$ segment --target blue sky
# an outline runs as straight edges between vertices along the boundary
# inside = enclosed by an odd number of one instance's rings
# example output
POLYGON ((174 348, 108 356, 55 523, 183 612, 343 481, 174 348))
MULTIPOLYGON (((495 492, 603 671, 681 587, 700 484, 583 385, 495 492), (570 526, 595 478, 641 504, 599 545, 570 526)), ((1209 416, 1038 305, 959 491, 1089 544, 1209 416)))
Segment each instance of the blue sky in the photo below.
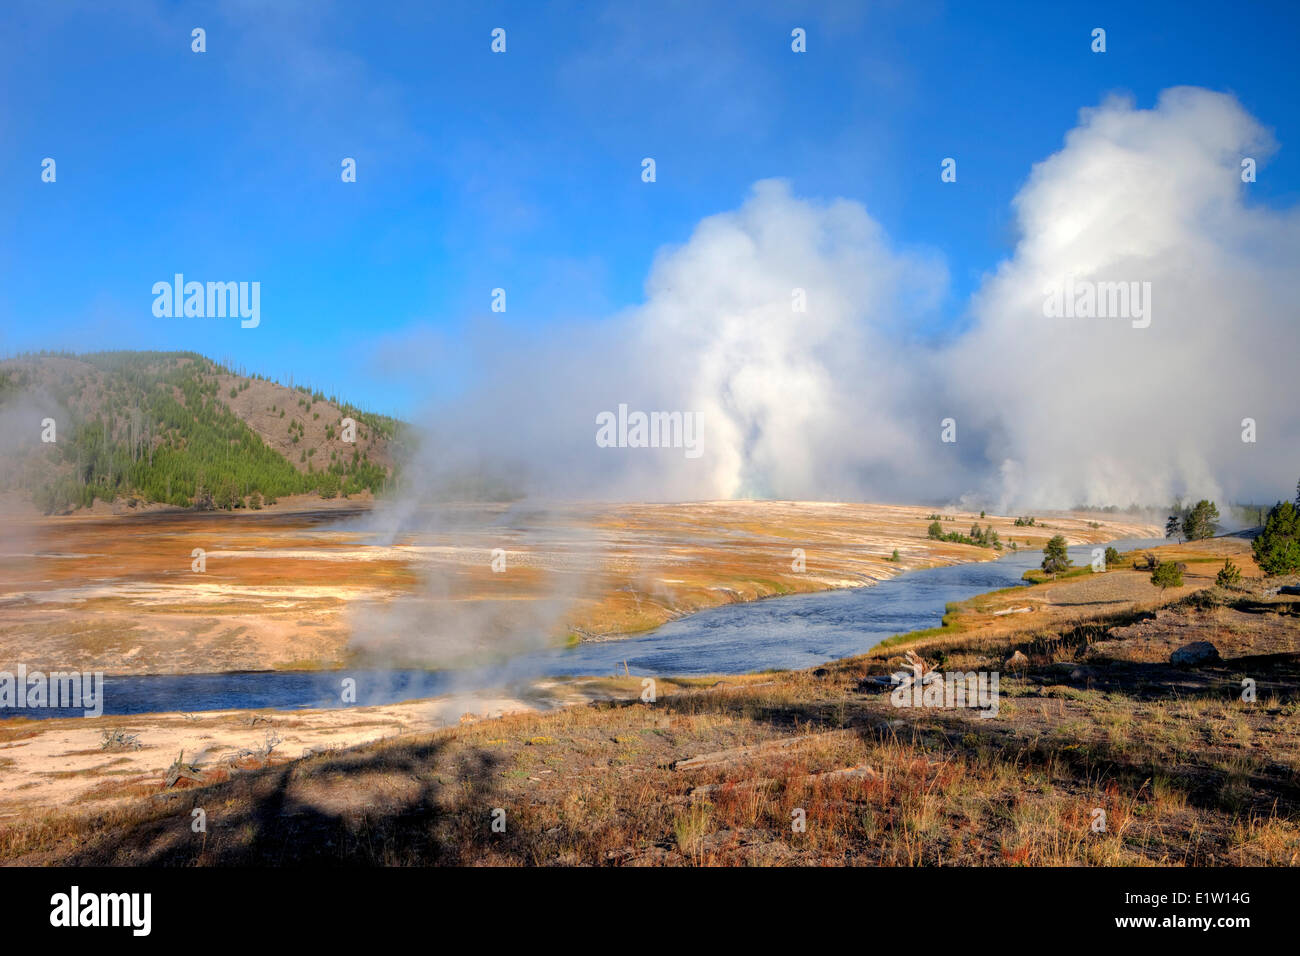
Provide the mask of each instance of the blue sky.
POLYGON ((1289 208, 1297 199, 1296 3, 944 4, 912 1, 880 4, 312 3, 5 3, 0 20, 0 350, 129 348, 194 349, 284 379, 304 381, 375 409, 409 415, 424 393, 453 393, 473 371, 456 365, 447 345, 477 326, 494 334, 576 320, 598 321, 638 302, 657 249, 686 241, 700 218, 737 207, 760 178, 788 178, 798 196, 857 199, 900 247, 932 251, 948 264, 949 297, 916 335, 941 338, 962 326, 968 297, 1017 239, 1011 200, 1037 162, 1059 149, 1079 110, 1119 91, 1148 108, 1165 87, 1188 83, 1234 94, 1280 143, 1252 190, 1251 201, 1289 208), (261 281, 262 321, 250 331, 227 319, 155 319, 150 288, 179 270, 191 279, 261 281), (508 289, 504 328, 489 321, 490 290, 508 289), (958 183, 940 184, 939 161, 958 158, 958 183), (357 158, 358 182, 340 182, 341 158, 357 158), (489 52, 492 28, 507 29, 507 53, 489 52), (793 27, 807 29, 808 53, 790 52, 793 27), (1092 28, 1107 29, 1107 53, 1089 51, 1092 28), (207 53, 190 52, 190 30, 207 30, 207 53), (40 182, 42 158, 57 160, 57 183, 40 182), (641 182, 641 159, 656 158, 657 183, 641 182))

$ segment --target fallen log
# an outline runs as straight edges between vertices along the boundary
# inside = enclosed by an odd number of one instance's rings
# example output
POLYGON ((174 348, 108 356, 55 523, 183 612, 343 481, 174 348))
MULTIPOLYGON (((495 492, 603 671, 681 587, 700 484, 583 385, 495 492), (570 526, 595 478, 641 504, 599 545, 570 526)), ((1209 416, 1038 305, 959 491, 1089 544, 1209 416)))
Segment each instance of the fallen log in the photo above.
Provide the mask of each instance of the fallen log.
POLYGON ((174 763, 169 767, 165 780, 165 787, 170 788, 176 785, 180 779, 186 779, 198 783, 204 782, 204 777, 197 763, 193 764, 188 764, 183 761, 183 750, 174 763))
MULTIPOLYGON (((842 768, 835 770, 805 774, 784 778, 785 784, 798 783, 806 784, 875 779, 880 776, 872 767, 865 765, 842 768)), ((690 800, 700 800, 729 788, 741 792, 747 792, 777 783, 778 778, 756 778, 752 780, 704 785, 692 789, 688 794, 690 800)))
POLYGON ((809 744, 847 739, 857 731, 840 730, 823 733, 784 738, 753 745, 712 752, 674 761, 668 767, 673 770, 694 770, 711 768, 751 760, 765 758, 798 749, 809 744))

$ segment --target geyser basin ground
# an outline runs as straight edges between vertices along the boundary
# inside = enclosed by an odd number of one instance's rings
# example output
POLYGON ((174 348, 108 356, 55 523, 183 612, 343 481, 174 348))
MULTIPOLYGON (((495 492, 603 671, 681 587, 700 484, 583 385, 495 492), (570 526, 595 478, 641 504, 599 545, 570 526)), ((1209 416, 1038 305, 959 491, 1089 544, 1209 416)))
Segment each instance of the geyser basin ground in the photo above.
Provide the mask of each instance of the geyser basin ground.
MULTIPOLYGON (((753 603, 728 605, 697 613, 640 636, 529 652, 480 668, 448 671, 412 670, 269 671, 220 674, 116 676, 106 680, 102 710, 107 716, 189 711, 362 707, 384 705, 463 692, 529 684, 539 678, 619 674, 664 678, 804 668, 863 653, 888 637, 939 625, 947 605, 979 594, 1022 585, 1024 571, 1040 564, 1041 552, 1025 550, 991 562, 929 568, 903 574, 870 587, 797 595, 753 603), (344 699, 344 681, 352 681, 350 699, 344 699)), ((44 718, 81 716, 81 711, 44 709, 14 712, 18 716, 44 718)), ((1087 564, 1091 550, 1085 545, 1070 552, 1076 565, 1087 564)), ((1115 542, 1123 550, 1161 544, 1159 540, 1115 542)))
MULTIPOLYGON (((82 670, 114 674, 211 674, 231 671, 443 667, 574 642, 639 634, 694 612, 769 596, 861 587, 918 568, 993 560, 994 551, 928 539, 929 507, 787 502, 703 502, 682 504, 564 505, 460 505, 418 513, 396 526, 385 511, 362 506, 292 512, 217 514, 171 513, 60 518, 8 517, 0 551, 0 670, 82 670), (493 571, 493 552, 504 555, 504 572, 493 571), (195 549, 202 549, 202 571, 195 571, 195 549)), ((1047 515, 1045 525, 1021 529, 1010 518, 944 511, 944 529, 966 532, 976 520, 1023 548, 1035 548, 1059 531, 1074 545, 1159 534, 1152 525, 1123 515, 1047 515)))

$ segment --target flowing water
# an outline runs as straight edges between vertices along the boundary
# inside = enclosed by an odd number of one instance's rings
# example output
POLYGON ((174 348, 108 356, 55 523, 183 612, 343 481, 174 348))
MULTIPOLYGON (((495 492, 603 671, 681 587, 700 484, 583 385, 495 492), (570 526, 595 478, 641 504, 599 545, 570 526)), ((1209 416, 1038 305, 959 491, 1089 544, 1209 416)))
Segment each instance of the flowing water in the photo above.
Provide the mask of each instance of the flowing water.
MULTIPOLYGON (((106 677, 104 692, 104 714, 192 712, 228 709, 342 707, 341 681, 349 677, 356 681, 355 706, 376 705, 502 686, 538 677, 623 674, 661 677, 744 673, 775 669, 799 669, 862 653, 892 635, 939 625, 947 604, 993 590, 1023 585, 1023 571, 1040 565, 1042 552, 1022 550, 996 560, 907 572, 869 587, 781 597, 719 607, 682 618, 639 637, 533 652, 481 671, 355 670, 325 672, 264 672, 106 677)), ((38 717, 78 716, 82 710, 48 709, 6 710, 4 714, 38 717)), ((1093 545, 1070 549, 1076 565, 1091 562, 1093 545)), ((1113 542, 1121 550, 1156 545, 1161 540, 1113 542)))

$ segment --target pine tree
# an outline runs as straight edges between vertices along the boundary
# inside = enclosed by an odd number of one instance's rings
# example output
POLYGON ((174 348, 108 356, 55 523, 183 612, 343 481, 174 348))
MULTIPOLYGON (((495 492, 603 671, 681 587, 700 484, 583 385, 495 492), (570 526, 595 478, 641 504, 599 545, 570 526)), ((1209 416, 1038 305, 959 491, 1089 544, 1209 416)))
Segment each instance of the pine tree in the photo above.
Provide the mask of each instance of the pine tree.
POLYGON ((1270 510, 1262 532, 1252 543, 1254 559, 1267 576, 1300 573, 1300 509, 1289 502, 1280 502, 1270 510))
POLYGON ((1240 570, 1229 558, 1225 558, 1224 566, 1218 573, 1216 577, 1216 584, 1222 587, 1240 584, 1242 577, 1240 570))
POLYGON ((1067 542, 1064 536, 1058 534, 1051 538, 1044 549, 1044 555, 1041 566, 1043 571, 1054 576, 1058 573, 1071 567, 1073 562, 1068 556, 1067 542))
POLYGON ((1183 522, 1183 536, 1190 541, 1199 540, 1213 537, 1218 527, 1219 512, 1214 502, 1202 499, 1187 514, 1183 522))

